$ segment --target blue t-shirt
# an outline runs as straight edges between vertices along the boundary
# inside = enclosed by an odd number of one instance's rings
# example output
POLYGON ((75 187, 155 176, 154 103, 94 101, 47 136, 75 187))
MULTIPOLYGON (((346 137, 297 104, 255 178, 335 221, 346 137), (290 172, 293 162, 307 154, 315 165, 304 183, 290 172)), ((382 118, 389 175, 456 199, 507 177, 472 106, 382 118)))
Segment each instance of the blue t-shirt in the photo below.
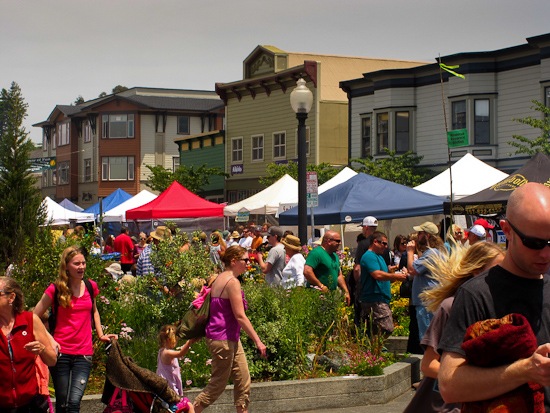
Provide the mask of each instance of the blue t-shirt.
POLYGON ((376 302, 383 302, 389 304, 391 299, 391 285, 390 281, 380 281, 373 278, 370 274, 373 272, 378 270, 388 272, 388 267, 383 257, 370 250, 363 254, 360 264, 361 268, 361 275, 360 286, 361 290, 360 295, 360 302, 367 302, 371 303, 376 302))
POLYGON ((433 257, 442 253, 438 249, 430 248, 424 252, 422 256, 413 263, 413 268, 417 273, 413 279, 411 300, 411 304, 415 306, 423 306, 423 304, 419 297, 420 293, 427 289, 435 287, 438 283, 432 276, 424 264, 433 257))

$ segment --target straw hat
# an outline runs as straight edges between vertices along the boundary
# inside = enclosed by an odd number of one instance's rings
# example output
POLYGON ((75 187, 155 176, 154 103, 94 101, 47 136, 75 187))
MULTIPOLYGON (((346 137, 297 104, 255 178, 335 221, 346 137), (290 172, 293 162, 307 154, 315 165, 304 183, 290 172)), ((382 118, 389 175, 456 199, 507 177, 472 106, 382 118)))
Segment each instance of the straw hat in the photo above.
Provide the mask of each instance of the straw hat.
POLYGON ((171 230, 165 226, 158 226, 155 231, 151 232, 150 235, 151 237, 160 241, 171 238, 171 230))
POLYGON ((241 238, 240 233, 239 235, 238 231, 233 231, 231 235, 232 240, 233 239, 237 239, 241 238))
POLYGON ((280 242, 287 248, 293 251, 297 252, 301 251, 302 248, 300 240, 298 237, 292 235, 288 235, 280 242))

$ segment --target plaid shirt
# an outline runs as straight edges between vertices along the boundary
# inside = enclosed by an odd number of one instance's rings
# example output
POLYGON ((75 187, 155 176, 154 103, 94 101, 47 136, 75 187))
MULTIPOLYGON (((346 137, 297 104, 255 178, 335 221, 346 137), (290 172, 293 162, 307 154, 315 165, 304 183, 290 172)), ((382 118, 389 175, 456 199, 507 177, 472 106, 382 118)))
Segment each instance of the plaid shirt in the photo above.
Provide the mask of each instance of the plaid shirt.
POLYGON ((138 258, 137 263, 137 270, 136 275, 141 276, 153 273, 155 273, 155 269, 152 263, 151 258, 152 247, 151 244, 148 244, 141 253, 138 258))

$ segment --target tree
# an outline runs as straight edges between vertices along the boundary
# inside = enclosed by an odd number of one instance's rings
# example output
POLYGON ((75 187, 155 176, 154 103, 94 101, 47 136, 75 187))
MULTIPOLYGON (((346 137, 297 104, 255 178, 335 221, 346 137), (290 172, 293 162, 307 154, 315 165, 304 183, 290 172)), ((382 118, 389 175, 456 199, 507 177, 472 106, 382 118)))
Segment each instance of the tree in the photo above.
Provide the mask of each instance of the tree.
MULTIPOLYGON (((271 163, 267 165, 266 172, 267 174, 259 179, 259 183, 268 187, 281 178, 286 174, 298 180, 298 165, 295 161, 290 161, 285 164, 279 164, 271 163)), ((317 172, 318 184, 319 186, 336 175, 340 170, 327 163, 322 163, 318 165, 308 164, 307 167, 307 171, 317 172)))
POLYGON ((114 94, 128 90, 128 87, 120 85, 116 85, 112 90, 113 95, 114 94))
POLYGON ((195 166, 180 165, 178 169, 174 172, 161 166, 155 166, 145 165, 152 173, 147 185, 153 190, 161 192, 165 190, 171 185, 173 181, 177 181, 190 191, 196 194, 200 193, 206 185, 209 185, 211 176, 228 176, 224 171, 217 167, 210 168, 203 164, 195 169, 195 166))
POLYGON ((83 99, 82 95, 80 95, 75 99, 74 104, 77 105, 81 104, 85 102, 84 97, 83 99))
POLYGON ((356 172, 361 172, 403 185, 411 187, 417 186, 433 176, 433 174, 426 168, 419 167, 418 165, 423 157, 415 155, 410 151, 398 156, 395 151, 385 150, 388 157, 375 160, 371 158, 363 159, 352 159, 351 162, 360 165, 353 168, 356 172))
POLYGON ((519 135, 514 135, 511 137, 515 140, 507 142, 512 146, 517 148, 515 154, 526 154, 532 156, 538 152, 541 152, 547 155, 550 155, 550 143, 549 139, 550 135, 550 108, 537 100, 532 100, 533 105, 529 108, 541 113, 541 118, 537 118, 529 116, 527 117, 513 120, 523 124, 528 125, 541 130, 541 134, 537 138, 532 139, 519 135))
POLYGON ((13 82, 9 90, 2 89, 0 99, 0 224, 3 228, 0 232, 0 260, 3 264, 21 262, 25 255, 25 244, 28 239, 34 239, 40 225, 44 223, 45 211, 41 205, 42 197, 39 189, 35 187, 36 180, 29 171, 30 162, 29 158, 34 146, 22 125, 27 113, 27 105, 24 101, 20 88, 17 83, 13 82))

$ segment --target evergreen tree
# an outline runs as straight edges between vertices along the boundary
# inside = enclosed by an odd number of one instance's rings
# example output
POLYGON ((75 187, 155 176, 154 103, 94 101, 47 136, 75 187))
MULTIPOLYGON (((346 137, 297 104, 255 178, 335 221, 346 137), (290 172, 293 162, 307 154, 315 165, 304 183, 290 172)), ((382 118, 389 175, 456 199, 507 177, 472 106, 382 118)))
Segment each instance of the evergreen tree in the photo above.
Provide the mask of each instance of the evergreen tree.
POLYGON ((24 101, 20 88, 17 83, 13 82, 9 90, 2 89, 0 99, 0 223, 1 227, 0 236, 0 261, 4 266, 9 263, 20 263, 25 256, 25 244, 28 239, 32 240, 39 229, 39 225, 44 223, 45 211, 41 206, 42 198, 40 191, 35 185, 36 180, 29 171, 30 155, 34 147, 22 125, 27 113, 27 105, 24 101))

